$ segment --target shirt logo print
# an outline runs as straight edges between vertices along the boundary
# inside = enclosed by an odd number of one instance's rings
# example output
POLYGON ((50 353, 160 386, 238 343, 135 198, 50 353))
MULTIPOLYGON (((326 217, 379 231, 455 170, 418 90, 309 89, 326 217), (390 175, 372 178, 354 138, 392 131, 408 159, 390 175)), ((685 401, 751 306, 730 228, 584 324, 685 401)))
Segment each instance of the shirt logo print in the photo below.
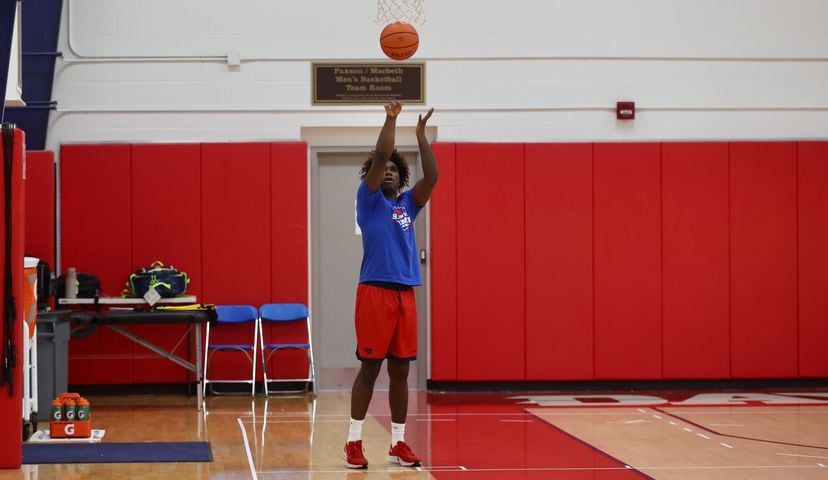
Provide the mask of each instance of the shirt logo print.
POLYGON ((392 215, 392 219, 399 224, 403 231, 407 231, 410 227, 412 222, 404 207, 398 205, 393 208, 392 215))

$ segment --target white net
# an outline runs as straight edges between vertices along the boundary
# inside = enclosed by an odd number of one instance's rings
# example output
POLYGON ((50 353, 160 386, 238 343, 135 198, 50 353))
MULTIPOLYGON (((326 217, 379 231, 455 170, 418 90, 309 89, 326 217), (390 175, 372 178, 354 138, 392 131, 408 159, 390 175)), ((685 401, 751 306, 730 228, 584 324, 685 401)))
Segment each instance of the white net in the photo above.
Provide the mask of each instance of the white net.
POLYGON ((375 22, 382 25, 392 23, 398 21, 404 21, 410 23, 416 23, 421 25, 425 23, 425 17, 422 6, 423 0, 377 0, 377 15, 375 22))

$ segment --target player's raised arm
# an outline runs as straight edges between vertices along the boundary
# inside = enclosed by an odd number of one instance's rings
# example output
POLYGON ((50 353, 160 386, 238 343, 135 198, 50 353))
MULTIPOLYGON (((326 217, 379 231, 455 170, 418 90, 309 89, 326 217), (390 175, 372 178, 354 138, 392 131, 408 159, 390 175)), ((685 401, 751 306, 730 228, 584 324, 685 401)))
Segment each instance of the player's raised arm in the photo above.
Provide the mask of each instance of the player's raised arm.
POLYGON ((371 166, 365 178, 366 185, 372 192, 377 190, 380 186, 383 179, 385 166, 395 147, 395 140, 396 120, 398 115, 402 109, 402 102, 394 101, 385 105, 386 117, 385 122, 380 132, 375 149, 371 166))
POLYGON ((438 172, 436 162, 431 148, 425 134, 425 127, 428 120, 434 112, 434 108, 430 108, 424 117, 420 114, 416 128, 416 135, 418 143, 423 173, 423 178, 418 181, 413 188, 412 196, 414 201, 419 207, 423 207, 428 201, 438 179, 438 172))

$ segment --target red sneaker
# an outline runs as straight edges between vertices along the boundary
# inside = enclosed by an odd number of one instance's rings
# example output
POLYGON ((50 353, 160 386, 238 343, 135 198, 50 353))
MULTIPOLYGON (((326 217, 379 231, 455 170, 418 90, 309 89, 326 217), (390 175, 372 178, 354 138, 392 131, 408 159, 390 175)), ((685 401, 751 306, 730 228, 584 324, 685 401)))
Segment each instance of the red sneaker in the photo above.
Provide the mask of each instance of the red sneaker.
POLYGON ((363 453, 362 440, 358 440, 356 441, 352 441, 346 442, 342 455, 345 460, 345 464, 347 468, 356 469, 368 469, 368 462, 363 453))
POLYGON ((403 441, 399 441, 397 444, 391 447, 388 454, 388 461, 392 463, 396 463, 402 466, 420 466, 421 459, 414 454, 409 446, 403 441))

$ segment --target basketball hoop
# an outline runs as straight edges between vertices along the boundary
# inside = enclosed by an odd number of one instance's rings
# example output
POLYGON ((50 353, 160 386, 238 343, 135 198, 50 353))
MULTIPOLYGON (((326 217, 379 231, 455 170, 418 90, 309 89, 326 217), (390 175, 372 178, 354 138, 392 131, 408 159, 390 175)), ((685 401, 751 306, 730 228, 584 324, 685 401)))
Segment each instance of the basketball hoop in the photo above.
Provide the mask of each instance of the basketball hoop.
POLYGON ((425 17, 422 6, 423 0, 377 0, 377 15, 375 22, 380 25, 392 23, 398 21, 404 21, 410 23, 416 23, 421 25, 425 23, 425 17))

